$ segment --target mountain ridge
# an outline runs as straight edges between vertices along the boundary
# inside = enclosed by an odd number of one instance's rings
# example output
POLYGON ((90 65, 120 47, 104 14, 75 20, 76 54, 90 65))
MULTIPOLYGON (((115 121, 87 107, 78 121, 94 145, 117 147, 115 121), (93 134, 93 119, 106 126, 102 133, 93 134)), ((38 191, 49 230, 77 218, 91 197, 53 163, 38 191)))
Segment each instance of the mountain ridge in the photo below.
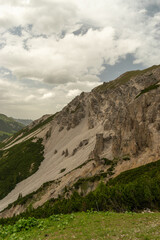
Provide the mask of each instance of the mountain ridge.
POLYGON ((23 124, 18 122, 12 118, 10 117, 5 116, 7 115, 1 114, 0 115, 0 141, 2 141, 9 137, 16 132, 22 129, 24 126, 23 124))
POLYGON ((18 119, 14 118, 15 121, 20 123, 24 125, 25 126, 29 125, 33 120, 29 119, 18 119))
MULTIPOLYGON (((33 123, 28 128, 28 132, 23 131, 14 138, 5 143, 3 150, 13 146, 32 137, 35 141, 40 138, 43 139, 44 151, 44 158, 37 172, 16 185, 15 189, 10 192, 5 198, 0 201, 0 210, 3 210, 10 203, 15 201, 18 197, 20 193, 24 196, 36 190, 45 182, 54 181, 38 201, 34 202, 33 207, 38 207, 51 198, 56 197, 64 192, 65 187, 70 188, 81 178, 90 178, 102 173, 106 182, 112 177, 118 176, 122 172, 160 159, 160 149, 159 144, 160 136, 159 132, 160 126, 160 116, 159 112, 160 104, 160 90, 159 86, 160 78, 160 66, 154 66, 143 71, 138 71, 138 74, 134 72, 134 76, 122 75, 114 81, 100 85, 94 89, 89 93, 82 93, 74 99, 60 112, 53 116, 45 116, 33 123), (36 129, 36 124, 41 124, 36 129)), ((89 182, 85 193, 81 187, 77 190, 85 194, 95 188, 99 181, 89 182)), ((11 214, 16 214, 25 210, 23 208, 18 210, 15 207, 11 214)))

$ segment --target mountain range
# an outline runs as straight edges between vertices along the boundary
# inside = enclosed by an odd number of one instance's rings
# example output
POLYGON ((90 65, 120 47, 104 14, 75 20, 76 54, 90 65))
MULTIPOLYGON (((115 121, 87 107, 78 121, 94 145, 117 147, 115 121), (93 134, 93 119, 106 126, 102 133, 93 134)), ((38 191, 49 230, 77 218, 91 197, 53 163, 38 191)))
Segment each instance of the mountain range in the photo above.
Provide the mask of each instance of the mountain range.
POLYGON ((22 129, 24 126, 23 124, 18 122, 12 118, 10 117, 5 116, 7 115, 1 114, 0 115, 0 141, 2 141, 7 138, 9 137, 16 132, 22 129))
POLYGON ((24 127, 28 125, 32 122, 32 120, 24 119, 15 119, 11 117, 9 117, 3 114, 0 114, 0 141, 2 141, 7 138, 11 136, 15 133, 22 129, 24 127))
POLYGON ((33 120, 29 119, 18 119, 14 118, 15 121, 20 123, 24 125, 25 126, 29 125, 33 120))
POLYGON ((73 100, 59 112, 53 115, 45 115, 41 118, 32 122, 30 125, 24 128, 1 144, 0 157, 0 208, 2 217, 12 216, 24 212, 31 204, 33 209, 41 206, 51 199, 55 199, 59 196, 69 197, 75 190, 80 194, 84 196, 90 192, 95 190, 102 178, 105 183, 117 177, 123 172, 160 160, 160 66, 154 66, 147 69, 128 72, 125 73, 113 81, 105 82, 101 85, 95 88, 90 92, 83 92, 73 100), (22 199, 21 204, 16 203, 17 199, 22 199))

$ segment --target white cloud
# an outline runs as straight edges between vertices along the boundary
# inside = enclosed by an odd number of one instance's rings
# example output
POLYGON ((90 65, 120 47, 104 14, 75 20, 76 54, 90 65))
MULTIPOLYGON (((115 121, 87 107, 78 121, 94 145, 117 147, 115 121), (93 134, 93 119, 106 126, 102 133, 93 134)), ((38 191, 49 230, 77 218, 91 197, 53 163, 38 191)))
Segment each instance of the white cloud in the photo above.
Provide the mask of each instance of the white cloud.
POLYGON ((155 64, 159 64, 160 48, 159 44, 160 34, 160 13, 157 8, 160 4, 160 0, 137 0, 133 1, 123 0, 117 0, 113 1, 109 0, 81 0, 77 1, 73 0, 4 0, 0 0, 0 66, 11 71, 3 74, 0 81, 0 90, 3 101, 8 98, 7 105, 9 101, 19 108, 23 105, 28 109, 32 109, 35 117, 45 111, 49 111, 54 112, 65 104, 72 98, 81 91, 88 91, 100 83, 100 75, 106 65, 113 65, 122 59, 128 54, 132 54, 135 59, 135 63, 141 63, 145 66, 149 66, 155 64), (33 88, 20 82, 25 79, 31 79, 33 83, 37 82, 37 87, 33 88), (12 84, 10 89, 6 89, 8 84, 12 84), (38 107, 38 113, 35 114, 35 107, 38 107), (153 9, 157 10, 153 13, 148 13, 153 9), (13 77, 18 80, 13 83, 12 79, 13 77), (2 89, 7 92, 2 94, 2 89), (8 79, 12 72, 12 78, 8 79))
POLYGON ((53 113, 62 109, 62 107, 72 100, 73 96, 74 97, 82 91, 88 91, 92 88, 97 86, 100 83, 94 82, 72 82, 66 83, 62 85, 43 85, 43 88, 40 83, 37 87, 30 86, 20 81, 10 80, 0 77, 0 99, 1 107, 0 112, 18 118, 30 118, 34 119, 38 118, 47 113, 53 113))
POLYGON ((67 97, 70 98, 71 98, 75 97, 81 93, 82 92, 78 89, 73 89, 69 90, 69 92, 67 93, 67 97))
POLYGON ((55 95, 51 92, 47 92, 49 93, 45 93, 42 97, 42 99, 49 99, 53 97, 55 95))
POLYGON ((7 32, 3 37, 6 38, 7 45, 0 51, 0 65, 11 70, 18 78, 23 78, 38 79, 45 82, 61 84, 61 83, 81 81, 86 81, 87 78, 91 81, 99 81, 97 75, 101 73, 104 63, 113 65, 119 58, 135 51, 140 44, 133 39, 121 39, 117 42, 114 28, 108 27, 97 30, 89 29, 87 33, 84 35, 77 36, 72 33, 67 34, 64 38, 57 40, 54 35, 46 39, 42 37, 28 39, 27 43, 29 48, 28 52, 23 46, 24 37, 14 36, 7 32))

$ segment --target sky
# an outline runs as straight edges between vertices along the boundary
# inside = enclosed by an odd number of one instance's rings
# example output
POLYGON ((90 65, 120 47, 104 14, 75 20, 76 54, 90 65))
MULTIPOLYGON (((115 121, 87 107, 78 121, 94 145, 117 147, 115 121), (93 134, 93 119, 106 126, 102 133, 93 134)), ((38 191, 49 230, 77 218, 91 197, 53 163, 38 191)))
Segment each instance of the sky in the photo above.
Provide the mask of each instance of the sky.
POLYGON ((137 69, 143 69, 151 66, 160 64, 160 0, 77 0, 0 0, 0 113, 17 118, 35 119, 40 117, 45 114, 51 114, 61 110, 66 104, 83 91, 87 92, 100 84, 114 79, 126 71, 137 69))

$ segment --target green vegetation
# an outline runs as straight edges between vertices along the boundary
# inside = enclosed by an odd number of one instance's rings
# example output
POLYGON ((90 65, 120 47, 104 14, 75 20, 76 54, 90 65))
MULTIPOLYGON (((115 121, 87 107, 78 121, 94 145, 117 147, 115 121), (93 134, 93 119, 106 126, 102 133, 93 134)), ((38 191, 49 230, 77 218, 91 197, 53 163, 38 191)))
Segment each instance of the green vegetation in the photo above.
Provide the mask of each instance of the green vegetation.
POLYGON ((30 206, 32 205, 35 200, 36 202, 39 197, 40 195, 41 197, 42 193, 46 191, 50 185, 51 185, 55 182, 59 182, 54 180, 52 181, 50 181, 43 184, 40 188, 35 191, 34 191, 31 193, 23 197, 22 195, 22 197, 18 197, 18 199, 14 202, 8 205, 6 209, 5 207, 5 210, 17 205, 25 205, 29 200, 30 202, 30 206))
POLYGON ((25 126, 30 125, 28 124, 32 123, 33 120, 27 119, 13 119, 16 121, 24 125, 25 126))
POLYGON ((4 198, 15 186, 17 183, 23 180, 31 175, 37 171, 41 162, 44 158, 43 156, 43 152, 44 148, 42 144, 42 139, 38 139, 37 142, 31 142, 34 140, 32 139, 26 141, 16 145, 8 149, 3 151, 1 149, 0 154, 0 199, 4 198))
POLYGON ((8 144, 14 140, 14 139, 18 140, 26 136, 39 129, 40 129, 47 124, 52 121, 57 113, 53 115, 48 117, 47 119, 43 121, 44 120, 42 120, 32 128, 31 129, 28 127, 26 127, 20 131, 14 134, 12 138, 8 141, 7 140, 7 144, 8 144))
POLYGON ((101 85, 95 88, 95 90, 99 92, 103 92, 109 89, 113 89, 126 83, 133 77, 134 77, 145 74, 146 73, 149 71, 150 71, 159 67, 159 66, 155 65, 151 67, 143 70, 130 71, 123 74, 118 78, 114 80, 109 82, 105 82, 101 85))
MULTIPOLYGON (((72 195, 67 199, 62 196, 56 199, 52 199, 48 201, 42 206, 35 209, 30 208, 25 212, 15 217, 6 219, 0 219, 0 224, 12 224, 16 221, 21 218, 35 217, 36 218, 46 218, 54 214, 64 214, 82 211, 94 210, 95 211, 114 211, 118 212, 133 211, 137 212, 142 210, 148 208, 152 210, 160 210, 160 159, 159 161, 148 164, 144 166, 124 172, 115 178, 110 180, 106 185, 101 180, 101 182, 94 192, 91 192, 85 196, 79 195, 78 192, 74 191, 72 195)), ((75 190, 78 189, 80 185, 85 184, 87 179, 80 179, 75 186, 75 190)), ((23 198, 16 200, 23 202, 23 198)), ((100 177, 98 175, 94 178, 100 177)))
POLYGON ((5 114, 0 114, 0 141, 2 141, 7 138, 11 136, 14 133, 18 131, 24 127, 24 125, 15 121, 13 118, 10 118, 4 115, 5 114))
POLYGON ((113 161, 106 158, 102 158, 101 160, 103 160, 105 165, 112 165, 113 161))
POLYGON ((53 120, 57 113, 53 115, 48 117, 47 119, 43 121, 44 120, 42 120, 31 129, 29 131, 28 127, 23 137, 41 128, 53 120))
MULTIPOLYGON (((89 183, 94 183, 94 182, 102 180, 104 178, 109 177, 114 174, 114 170, 116 165, 117 165, 117 159, 110 160, 106 158, 104 158, 100 159, 104 161, 104 165, 108 165, 110 166, 106 172, 103 172, 99 174, 97 174, 93 176, 85 178, 81 178, 73 185, 76 190, 77 190, 81 187, 82 190, 85 186, 86 189, 88 184, 89 186, 89 183)), ((92 160, 88 160, 87 162, 91 161, 92 160)))
POLYGON ((158 180, 158 179, 160 175, 160 160, 155 162, 154 162, 141 166, 140 167, 125 171, 126 172, 123 172, 115 178, 110 181, 111 186, 112 185, 123 184, 134 182, 137 181, 142 178, 143 179, 154 179, 154 178, 158 180))
POLYGON ((12 133, 8 133, 3 131, 0 131, 0 141, 2 141, 11 136, 12 136, 12 133))
POLYGON ((148 87, 142 90, 141 91, 136 97, 137 98, 141 95, 150 91, 156 89, 160 86, 158 83, 154 83, 156 84, 151 85, 148 87))
POLYGON ((73 239, 82 240, 91 240, 95 239, 100 240, 104 239, 111 240, 120 239, 127 240, 131 239, 148 240, 160 240, 159 231, 160 213, 134 213, 128 212, 124 213, 104 212, 90 211, 79 213, 63 215, 53 215, 48 218, 44 219, 34 219, 36 218, 21 219, 13 225, 6 226, 0 226, 0 239, 13 240, 53 240, 69 240, 73 239))
POLYGON ((60 173, 62 173, 67 169, 65 168, 64 168, 60 170, 60 173))
POLYGON ((122 159, 125 161, 129 161, 130 159, 130 158, 127 154, 125 157, 124 155, 122 159))
MULTIPOLYGON (((138 212, 148 208, 152 210, 160 210, 160 159, 159 161, 148 164, 135 169, 129 170, 112 179, 105 185, 102 181, 95 191, 85 196, 79 195, 76 191, 67 199, 60 197, 57 199, 52 199, 36 209, 28 208, 26 212, 12 218, 4 219, 0 219, 0 239, 16 240, 39 239, 78 239, 125 239, 160 240, 159 233, 159 229, 160 213, 138 213, 138 212), (115 213, 110 211, 123 212, 121 213, 115 213)), ((19 203, 23 203, 23 198, 18 198, 19 203)))

